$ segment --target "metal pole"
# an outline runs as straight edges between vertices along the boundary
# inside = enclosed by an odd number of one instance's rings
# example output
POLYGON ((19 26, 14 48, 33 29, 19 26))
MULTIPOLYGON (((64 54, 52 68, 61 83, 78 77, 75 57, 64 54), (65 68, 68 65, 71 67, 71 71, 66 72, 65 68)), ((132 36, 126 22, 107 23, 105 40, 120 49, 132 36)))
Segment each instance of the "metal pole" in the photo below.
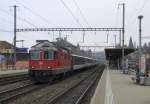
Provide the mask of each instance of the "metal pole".
POLYGON ((116 46, 116 35, 114 35, 115 41, 115 48, 116 46))
POLYGON ((119 31, 119 45, 121 48, 121 31, 119 31))
POLYGON ((24 40, 22 40, 22 48, 24 47, 24 43, 23 45, 24 40))
POLYGON ((84 41, 85 37, 85 31, 83 31, 83 44, 85 40, 84 41))
POLYGON ((124 40, 125 28, 125 3, 121 4, 123 5, 123 25, 122 29, 123 27, 122 34, 122 60, 123 68, 122 66, 123 71, 125 71, 124 66, 124 40))
POLYGON ((123 72, 125 72, 124 65, 124 41, 125 27, 125 3, 120 4, 118 5, 122 5, 123 9, 122 23, 122 68, 123 72))
POLYGON ((61 31, 59 31, 59 38, 61 38, 61 31))
POLYGON ((16 10, 17 6, 16 5, 12 6, 14 7, 14 69, 16 69, 16 23, 17 25, 16 16, 17 15, 16 10))
POLYGON ((20 40, 22 44, 22 49, 24 46, 24 41, 26 40, 20 40))
POLYGON ((107 31, 106 30, 107 34, 107 46, 108 44, 109 38, 108 40, 109 36, 108 38, 109 35, 109 32, 107 31))
MULTIPOLYGON (((142 28, 141 23, 142 25, 142 20, 143 16, 141 14, 139 17, 138 15, 139 23, 139 61, 141 64, 141 60, 142 52, 141 46, 142 42, 141 44, 141 38, 142 28)), ((139 64, 139 69, 141 69, 141 65, 139 64)))
POLYGON ((53 42, 54 40, 54 31, 52 31, 53 33, 53 42))

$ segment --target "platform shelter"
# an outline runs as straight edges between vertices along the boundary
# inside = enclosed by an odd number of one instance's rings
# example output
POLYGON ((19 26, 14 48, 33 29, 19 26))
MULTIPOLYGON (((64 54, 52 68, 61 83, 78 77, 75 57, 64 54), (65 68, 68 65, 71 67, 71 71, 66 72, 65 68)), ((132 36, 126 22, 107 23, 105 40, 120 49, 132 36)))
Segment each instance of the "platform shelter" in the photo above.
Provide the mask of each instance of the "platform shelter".
MULTIPOLYGON (((116 69, 116 66, 119 70, 121 67, 122 53, 122 48, 106 48, 105 51, 106 60, 109 62, 109 66, 111 67, 115 67, 116 69)), ((126 56, 131 53, 132 53, 138 49, 130 48, 125 48, 124 51, 124 55, 126 56)))

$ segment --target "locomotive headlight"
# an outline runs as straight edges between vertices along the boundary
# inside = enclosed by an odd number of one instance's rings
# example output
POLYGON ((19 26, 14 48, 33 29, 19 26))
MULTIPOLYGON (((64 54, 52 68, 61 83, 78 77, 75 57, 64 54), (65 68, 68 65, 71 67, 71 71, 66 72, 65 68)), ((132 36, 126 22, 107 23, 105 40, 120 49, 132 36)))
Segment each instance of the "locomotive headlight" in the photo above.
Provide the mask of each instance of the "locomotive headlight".
POLYGON ((32 65, 32 70, 34 68, 32 65))
POLYGON ((52 67, 48 66, 49 69, 52 67))

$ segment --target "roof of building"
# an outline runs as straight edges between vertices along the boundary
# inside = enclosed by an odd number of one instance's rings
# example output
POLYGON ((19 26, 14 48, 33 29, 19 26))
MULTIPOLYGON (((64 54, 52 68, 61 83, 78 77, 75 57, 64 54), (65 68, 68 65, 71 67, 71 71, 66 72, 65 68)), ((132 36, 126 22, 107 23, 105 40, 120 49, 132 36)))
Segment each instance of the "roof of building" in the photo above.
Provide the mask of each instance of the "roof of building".
POLYGON ((8 42, 6 41, 0 41, 0 49, 10 49, 14 48, 14 46, 8 42))
MULTIPOLYGON (((122 48, 106 48, 105 51, 105 55, 107 60, 114 60, 122 57, 122 48)), ((137 50, 133 48, 125 48, 124 50, 124 54, 125 56, 137 50)))
MULTIPOLYGON (((8 42, 6 41, 0 41, 0 50, 1 48, 0 52, 1 54, 4 53, 13 53, 14 52, 13 49, 14 51, 14 46, 8 42)), ((28 48, 20 48, 16 47, 16 52, 19 53, 21 52, 26 53, 28 52, 28 48)))

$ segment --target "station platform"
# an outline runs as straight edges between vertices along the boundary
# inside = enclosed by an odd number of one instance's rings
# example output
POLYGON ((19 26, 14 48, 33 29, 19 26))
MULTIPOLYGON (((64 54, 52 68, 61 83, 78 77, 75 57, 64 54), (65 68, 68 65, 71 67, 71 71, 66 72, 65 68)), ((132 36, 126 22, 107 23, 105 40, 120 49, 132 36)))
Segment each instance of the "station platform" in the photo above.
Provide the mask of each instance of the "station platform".
POLYGON ((136 83, 131 80, 131 77, 133 77, 133 75, 122 74, 122 72, 117 70, 110 70, 109 68, 105 70, 102 76, 100 81, 99 82, 94 95, 91 101, 91 104, 150 104, 150 86, 145 86, 136 84, 136 83))
POLYGON ((28 73, 28 69, 23 69, 19 70, 10 70, 4 71, 0 71, 0 78, 5 77, 13 76, 17 75, 21 75, 26 74, 28 73))

